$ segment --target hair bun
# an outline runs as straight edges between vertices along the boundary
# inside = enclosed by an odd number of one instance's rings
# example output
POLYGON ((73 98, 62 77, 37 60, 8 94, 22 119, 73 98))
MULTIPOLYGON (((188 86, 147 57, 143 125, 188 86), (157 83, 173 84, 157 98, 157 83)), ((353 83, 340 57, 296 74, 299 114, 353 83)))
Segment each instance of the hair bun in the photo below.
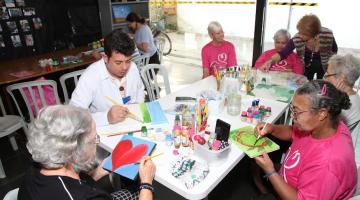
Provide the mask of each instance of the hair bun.
POLYGON ((350 108, 351 106, 351 102, 349 96, 344 92, 340 91, 340 100, 339 104, 341 108, 341 109, 345 109, 346 110, 350 108))

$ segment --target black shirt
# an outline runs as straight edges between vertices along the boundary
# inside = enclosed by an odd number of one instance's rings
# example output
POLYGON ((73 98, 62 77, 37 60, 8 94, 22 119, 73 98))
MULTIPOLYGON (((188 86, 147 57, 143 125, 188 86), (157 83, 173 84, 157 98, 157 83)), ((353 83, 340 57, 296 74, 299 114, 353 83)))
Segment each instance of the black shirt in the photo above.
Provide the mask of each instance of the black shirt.
POLYGON ((22 184, 19 190, 18 197, 19 200, 66 200, 70 199, 77 200, 110 200, 112 199, 110 195, 103 191, 94 187, 88 185, 84 180, 80 180, 74 179, 70 177, 64 176, 46 176, 40 173, 40 170, 36 168, 31 168, 26 175, 22 184))

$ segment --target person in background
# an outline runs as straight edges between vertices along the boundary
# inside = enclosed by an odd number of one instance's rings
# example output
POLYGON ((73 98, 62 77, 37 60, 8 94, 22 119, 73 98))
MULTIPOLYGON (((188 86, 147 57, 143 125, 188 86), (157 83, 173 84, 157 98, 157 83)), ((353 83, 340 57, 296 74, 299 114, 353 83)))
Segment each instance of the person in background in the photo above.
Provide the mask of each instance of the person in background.
MULTIPOLYGON (((274 44, 275 48, 264 52, 257 60, 255 64, 256 69, 257 68, 261 68, 262 65, 272 56, 283 49, 286 45, 290 39, 291 37, 288 31, 284 29, 279 29, 275 34, 273 38, 274 40, 274 44)), ((288 57, 282 60, 271 65, 269 69, 271 71, 292 72, 298 74, 304 74, 304 67, 301 60, 297 54, 293 52, 291 52, 288 57)))
POLYGON ((224 32, 219 22, 214 21, 209 23, 208 28, 208 34, 212 40, 202 48, 202 52, 201 53, 202 57, 203 75, 203 79, 211 75, 214 75, 214 67, 218 68, 225 68, 237 65, 237 61, 236 56, 235 49, 234 45, 230 42, 224 40, 224 32))
POLYGON ((81 76, 77 85, 71 97, 70 104, 84 108, 89 109, 95 121, 98 126, 117 123, 123 121, 127 116, 129 112, 127 108, 124 105, 131 103, 140 103, 144 101, 144 87, 137 66, 131 60, 135 47, 133 40, 125 33, 120 30, 115 30, 105 37, 104 44, 104 48, 105 54, 102 59, 90 65, 81 76), (116 101, 116 105, 110 101, 108 97, 116 101))
POLYGON ((360 96, 354 90, 354 85, 356 81, 360 75, 360 59, 357 58, 349 54, 345 55, 335 55, 330 58, 328 68, 323 78, 328 81, 335 85, 336 88, 346 93, 350 97, 351 106, 349 110, 342 110, 341 116, 349 128, 350 130, 359 123, 360 119, 360 96))
POLYGON ((140 162, 139 175, 141 183, 139 187, 140 192, 132 193, 127 190, 120 190, 113 193, 109 194, 91 185, 90 183, 98 180, 109 173, 102 168, 102 164, 98 165, 95 160, 96 146, 101 141, 96 132, 95 123, 90 114, 87 110, 69 105, 56 105, 43 108, 37 117, 31 124, 29 128, 27 147, 34 161, 40 165, 40 167, 32 167, 27 173, 19 190, 18 197, 19 200, 48 200, 79 199, 88 200, 93 199, 112 200, 132 199, 149 200, 153 199, 153 192, 152 182, 155 174, 156 168, 154 164, 151 160, 147 161, 144 159, 140 162))
POLYGON ((282 140, 291 141, 292 143, 286 155, 282 166, 279 172, 275 171, 273 163, 266 152, 255 158, 256 163, 262 168, 265 173, 265 177, 269 180, 280 199, 320 199, 324 200, 331 199, 348 199, 353 196, 356 190, 357 178, 357 170, 354 159, 354 150, 350 133, 347 127, 339 118, 342 109, 349 109, 350 105, 350 100, 346 93, 339 91, 329 82, 322 80, 315 80, 305 84, 296 91, 291 104, 290 109, 294 124, 291 126, 267 124, 261 123, 256 126, 254 130, 258 135, 263 136, 270 134, 282 140))
POLYGON ((331 30, 327 28, 321 26, 321 23, 319 19, 316 15, 310 14, 302 17, 299 21, 297 25, 298 32, 293 38, 289 40, 285 47, 280 51, 269 58, 260 68, 265 71, 269 70, 272 64, 276 63, 288 57, 288 56, 293 53, 294 48, 301 59, 305 68, 304 75, 309 79, 307 80, 312 80, 315 74, 318 79, 322 78, 327 69, 327 64, 329 59, 332 55, 337 53, 338 48, 333 34, 331 30))
POLYGON ((157 48, 154 42, 154 40, 151 29, 149 27, 146 23, 146 22, 145 18, 140 17, 137 13, 131 12, 127 15, 126 19, 129 29, 135 33, 134 37, 136 45, 141 54, 146 54, 150 55, 149 65, 150 64, 160 64, 159 56, 157 52, 157 48))

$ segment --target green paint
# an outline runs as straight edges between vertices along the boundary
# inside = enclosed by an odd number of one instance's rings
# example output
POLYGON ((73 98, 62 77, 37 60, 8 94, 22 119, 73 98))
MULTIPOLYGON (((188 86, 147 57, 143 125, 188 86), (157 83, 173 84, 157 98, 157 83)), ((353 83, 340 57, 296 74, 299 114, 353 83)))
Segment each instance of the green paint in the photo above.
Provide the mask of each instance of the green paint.
POLYGON ((235 144, 251 158, 261 155, 263 151, 270 152, 275 151, 279 149, 279 146, 268 138, 266 137, 261 138, 256 144, 256 146, 248 146, 255 143, 256 139, 256 135, 254 134, 253 127, 249 126, 244 127, 239 129, 233 130, 230 133, 230 138, 234 144, 235 144), (237 142, 237 138, 240 138, 241 142, 237 142), (240 136, 237 135, 240 134, 240 136))
POLYGON ((146 103, 141 103, 140 106, 140 110, 142 114, 144 123, 149 123, 151 122, 151 118, 147 108, 146 103))

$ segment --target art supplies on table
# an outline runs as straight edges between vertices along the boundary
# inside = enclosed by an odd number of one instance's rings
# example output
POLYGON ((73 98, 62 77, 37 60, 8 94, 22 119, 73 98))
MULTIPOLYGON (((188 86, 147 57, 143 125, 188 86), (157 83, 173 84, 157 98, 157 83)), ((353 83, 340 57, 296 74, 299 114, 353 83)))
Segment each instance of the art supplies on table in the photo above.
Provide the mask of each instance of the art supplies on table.
POLYGON ((241 121, 247 123, 256 125, 257 124, 261 122, 264 122, 267 118, 271 116, 272 109, 271 108, 271 107, 263 105, 260 105, 260 100, 258 99, 251 101, 251 105, 246 109, 248 110, 243 110, 241 114, 241 121))
POLYGON ((178 156, 175 160, 171 162, 170 167, 170 172, 173 176, 179 180, 189 189, 193 188, 200 183, 205 179, 209 172, 209 168, 206 162, 192 158, 178 156))
POLYGON ((144 103, 140 104, 140 109, 143 116, 144 121, 147 122, 151 122, 152 125, 164 124, 168 124, 168 121, 160 104, 158 101, 151 101, 153 102, 144 103))
POLYGON ((203 97, 199 97, 197 101, 197 107, 196 111, 197 121, 197 132, 199 132, 204 131, 207 125, 208 114, 208 110, 207 99, 203 97))
POLYGON ((116 146, 110 156, 106 158, 104 163, 103 168, 109 171, 114 172, 122 176, 130 179, 135 180, 138 174, 139 170, 139 166, 137 163, 145 156, 149 156, 154 149, 156 145, 154 142, 135 137, 127 135, 124 135, 120 141, 116 146))
POLYGON ((256 134, 254 132, 253 127, 249 126, 247 126, 231 131, 230 133, 230 137, 231 141, 239 147, 246 154, 251 158, 253 158, 262 154, 262 152, 266 151, 267 153, 275 151, 279 149, 279 145, 278 145, 267 137, 262 137, 256 142, 257 138, 256 134))

